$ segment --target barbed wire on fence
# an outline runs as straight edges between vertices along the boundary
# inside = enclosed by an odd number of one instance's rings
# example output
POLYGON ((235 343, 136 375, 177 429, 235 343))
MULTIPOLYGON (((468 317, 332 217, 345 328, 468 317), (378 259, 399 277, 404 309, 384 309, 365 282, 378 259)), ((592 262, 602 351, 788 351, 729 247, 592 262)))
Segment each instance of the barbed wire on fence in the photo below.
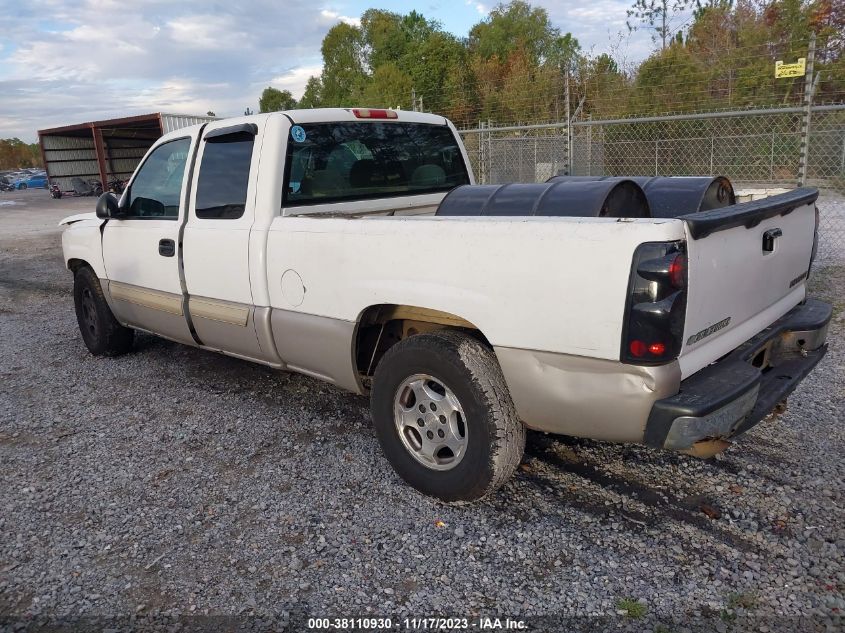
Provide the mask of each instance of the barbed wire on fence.
MULTIPOLYGON (((580 117, 618 118, 795 106, 802 105, 808 85, 807 77, 775 78, 775 61, 792 62, 810 57, 810 39, 798 39, 776 46, 771 43, 732 47, 729 56, 722 51, 691 57, 688 48, 678 47, 646 61, 635 70, 621 70, 610 56, 581 57, 564 68, 545 65, 530 69, 517 64, 505 67, 471 67, 426 92, 415 90, 416 98, 423 98, 427 109, 445 115, 462 128, 476 128, 480 122, 493 121, 496 126, 558 122, 567 117, 566 94, 570 97, 570 117, 580 104, 580 117)), ((816 42, 813 53, 817 76, 814 104, 845 104, 845 52, 841 41, 829 36, 816 42)))

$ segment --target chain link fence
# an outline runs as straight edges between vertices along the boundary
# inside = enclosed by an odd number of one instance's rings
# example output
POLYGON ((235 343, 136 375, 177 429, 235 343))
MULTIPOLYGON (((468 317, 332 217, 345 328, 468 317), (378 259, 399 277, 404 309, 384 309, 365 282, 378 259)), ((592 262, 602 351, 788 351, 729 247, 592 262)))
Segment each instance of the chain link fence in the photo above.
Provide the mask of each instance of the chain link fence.
POLYGON ((819 206, 821 216, 819 261, 845 263, 845 105, 824 105, 809 107, 791 107, 654 117, 576 121, 553 124, 495 127, 489 122, 462 133, 478 183, 541 182, 558 173, 577 175, 636 176, 723 175, 731 179, 738 191, 757 196, 805 184, 818 187, 822 191, 819 206))
POLYGON ((565 122, 561 124, 512 126, 495 128, 483 124, 476 132, 461 132, 468 153, 472 162, 477 181, 483 184, 514 182, 542 182, 559 173, 567 171, 569 163, 569 128, 565 122))

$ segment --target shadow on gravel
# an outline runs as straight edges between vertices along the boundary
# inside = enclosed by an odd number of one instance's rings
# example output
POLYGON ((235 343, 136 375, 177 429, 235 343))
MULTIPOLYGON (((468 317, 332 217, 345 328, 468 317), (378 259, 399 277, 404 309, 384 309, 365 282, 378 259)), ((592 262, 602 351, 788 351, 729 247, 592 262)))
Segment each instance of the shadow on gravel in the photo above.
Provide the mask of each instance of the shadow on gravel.
POLYGON ((0 287, 25 294, 38 293, 42 293, 54 295, 60 294, 65 295, 69 294, 70 288, 67 283, 45 281, 29 278, 29 279, 10 276, 6 274, 0 274, 0 287))
MULTIPOLYGON (((761 553, 758 545, 719 526, 698 509, 704 505, 715 506, 707 497, 697 495, 681 497, 668 492, 658 491, 639 481, 623 478, 618 475, 606 472, 597 465, 587 460, 566 445, 546 436, 530 432, 526 447, 526 455, 539 460, 556 470, 574 475, 588 482, 633 499, 655 511, 649 515, 627 509, 622 512, 622 516, 635 524, 640 521, 645 526, 653 526, 662 521, 672 521, 687 524, 707 533, 730 547, 745 552, 761 553)), ((587 502, 580 498, 573 502, 574 506, 599 516, 617 514, 616 507, 587 502)), ((543 489, 551 488, 557 495, 561 488, 560 483, 538 475, 521 472, 520 477, 541 482, 543 489)), ((571 494, 559 495, 572 498, 571 494)))

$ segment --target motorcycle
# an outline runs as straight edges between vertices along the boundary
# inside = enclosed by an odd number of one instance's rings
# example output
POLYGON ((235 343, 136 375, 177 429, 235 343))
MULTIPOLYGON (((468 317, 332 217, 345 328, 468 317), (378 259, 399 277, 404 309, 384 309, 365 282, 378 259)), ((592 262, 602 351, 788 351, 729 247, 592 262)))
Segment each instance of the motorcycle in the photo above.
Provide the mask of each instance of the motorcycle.
POLYGON ((71 182, 72 189, 68 190, 62 190, 58 184, 52 184, 50 188, 51 198, 58 199, 64 197, 99 197, 103 192, 103 187, 99 180, 93 179, 86 181, 79 177, 72 177, 71 182))
POLYGON ((118 195, 122 194, 128 181, 123 180, 115 178, 108 182, 108 191, 118 195))

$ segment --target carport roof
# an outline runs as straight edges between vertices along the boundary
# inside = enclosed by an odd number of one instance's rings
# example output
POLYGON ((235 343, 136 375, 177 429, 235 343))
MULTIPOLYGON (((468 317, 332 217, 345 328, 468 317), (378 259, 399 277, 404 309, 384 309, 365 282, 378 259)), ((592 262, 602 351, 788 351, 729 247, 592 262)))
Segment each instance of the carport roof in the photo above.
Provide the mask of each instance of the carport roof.
POLYGON ((143 138, 156 139, 162 134, 161 116, 158 112, 144 115, 88 122, 40 130, 38 132, 39 136, 69 136, 90 137, 92 128, 99 128, 106 137, 111 136, 117 133, 122 136, 129 133, 136 138, 143 138))

